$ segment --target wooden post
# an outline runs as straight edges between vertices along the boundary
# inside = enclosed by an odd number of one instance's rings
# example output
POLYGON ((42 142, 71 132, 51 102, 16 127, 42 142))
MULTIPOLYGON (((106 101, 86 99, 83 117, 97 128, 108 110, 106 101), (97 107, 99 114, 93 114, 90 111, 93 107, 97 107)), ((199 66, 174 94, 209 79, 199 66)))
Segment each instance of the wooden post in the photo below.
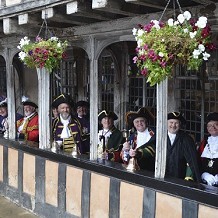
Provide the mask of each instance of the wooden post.
POLYGON ((96 46, 95 40, 92 36, 91 38, 90 36, 91 61, 90 59, 90 125, 90 160, 96 160, 97 158, 97 151, 98 137, 97 139, 98 133, 98 87, 98 62, 95 57, 95 50, 96 50, 95 46, 96 46))
POLYGON ((15 95, 15 81, 14 70, 13 65, 11 65, 9 64, 9 60, 7 60, 6 63, 6 68, 7 88, 7 99, 8 117, 9 131, 8 138, 11 139, 15 139, 16 137, 16 112, 15 95))
POLYGON ((38 99, 39 123, 39 148, 43 149, 50 148, 51 141, 51 137, 50 124, 51 123, 50 116, 50 73, 44 68, 40 68, 42 69, 37 68, 38 82, 38 99))
POLYGON ((156 151, 155 172, 155 178, 160 178, 160 179, 164 178, 165 174, 166 164, 167 141, 167 120, 168 96, 168 78, 167 78, 159 84, 157 86, 157 121, 156 128, 157 126, 156 145, 156 151))

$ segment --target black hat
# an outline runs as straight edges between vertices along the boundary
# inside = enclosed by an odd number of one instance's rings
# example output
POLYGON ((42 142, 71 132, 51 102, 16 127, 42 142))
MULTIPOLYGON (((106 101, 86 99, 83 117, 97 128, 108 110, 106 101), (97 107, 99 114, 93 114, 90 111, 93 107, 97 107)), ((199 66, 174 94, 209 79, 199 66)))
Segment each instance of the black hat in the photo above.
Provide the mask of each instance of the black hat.
POLYGON ((182 124, 185 124, 186 122, 185 118, 183 116, 180 112, 170 112, 172 113, 168 113, 168 118, 167 116, 168 121, 170 119, 176 119, 180 121, 181 121, 182 124))
POLYGON ((102 110, 104 111, 101 111, 98 115, 98 119, 100 122, 103 118, 108 117, 114 119, 112 120, 117 120, 118 118, 116 114, 114 112, 110 111, 102 110))
POLYGON ((211 121, 218 121, 218 113, 216 112, 214 112, 207 115, 207 123, 211 121))
POLYGON ((62 94, 60 95, 54 99, 53 104, 52 102, 52 107, 54 108, 58 108, 59 105, 63 103, 67 104, 71 107, 73 107, 73 103, 72 99, 69 95, 65 94, 62 94))
POLYGON ((22 98, 22 102, 23 106, 27 106, 27 105, 31 106, 35 108, 39 108, 37 107, 39 106, 32 101, 28 99, 30 98, 28 98, 24 96, 22 98))
POLYGON ((149 120, 154 120, 155 118, 154 116, 147 108, 143 107, 141 108, 136 112, 134 111, 130 111, 126 113, 126 123, 130 126, 134 125, 133 124, 133 122, 136 118, 143 117, 148 121, 149 120))
POLYGON ((82 101, 78 101, 76 104, 76 108, 81 107, 85 107, 89 108, 89 103, 86 101, 80 100, 82 101))
POLYGON ((0 102, 0 107, 7 107, 7 98, 6 98, 0 102))

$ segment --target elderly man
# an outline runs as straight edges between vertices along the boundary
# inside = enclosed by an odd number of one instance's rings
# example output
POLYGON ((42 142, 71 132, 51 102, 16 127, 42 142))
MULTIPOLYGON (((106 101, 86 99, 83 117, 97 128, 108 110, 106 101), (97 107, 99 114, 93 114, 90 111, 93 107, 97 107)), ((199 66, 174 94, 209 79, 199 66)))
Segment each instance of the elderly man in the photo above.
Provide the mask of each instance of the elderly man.
POLYGON ((53 120, 53 124, 52 129, 55 142, 56 140, 61 146, 66 151, 70 151, 70 153, 75 146, 75 144, 77 148, 77 152, 80 154, 84 154, 86 151, 83 145, 81 137, 81 127, 79 122, 76 118, 71 115, 71 109, 72 101, 69 96, 65 94, 62 94, 56 98, 53 102, 52 105, 58 109, 59 116, 53 120))
POLYGON ((166 171, 166 175, 183 179, 188 180, 195 180, 199 182, 200 180, 200 174, 198 166, 197 155, 196 147, 194 141, 191 136, 188 135, 188 134, 181 130, 181 126, 187 121, 185 119, 180 112, 172 112, 168 114, 168 125, 167 148, 167 156, 166 171))
POLYGON ((30 141, 39 142, 39 137, 38 118, 38 114, 36 110, 38 107, 36 104, 27 98, 26 97, 22 97, 22 102, 24 110, 24 118, 19 119, 17 122, 17 130, 18 138, 30 141))
POLYGON ((154 131, 153 131, 149 128, 148 127, 148 120, 150 120, 155 119, 153 115, 149 110, 144 107, 135 112, 131 111, 126 113, 126 120, 128 124, 130 127, 134 126, 135 130, 135 131, 123 145, 123 150, 122 148, 121 156, 124 162, 124 163, 128 164, 130 158, 135 158, 140 168, 152 171, 154 171, 155 157, 155 136, 154 131))
POLYGON ((210 113, 207 117, 207 130, 209 134, 209 136, 204 139, 201 143, 200 148, 199 146, 199 151, 201 158, 201 167, 203 174, 202 172, 201 178, 203 182, 209 185, 214 186, 218 186, 218 112, 213 112, 215 113, 210 113))
POLYGON ((99 157, 105 159, 117 162, 120 162, 120 154, 121 146, 124 141, 124 139, 121 131, 117 129, 114 125, 114 121, 118 119, 117 115, 114 112, 110 111, 103 110, 98 114, 98 118, 101 128, 98 133, 98 153, 99 157))

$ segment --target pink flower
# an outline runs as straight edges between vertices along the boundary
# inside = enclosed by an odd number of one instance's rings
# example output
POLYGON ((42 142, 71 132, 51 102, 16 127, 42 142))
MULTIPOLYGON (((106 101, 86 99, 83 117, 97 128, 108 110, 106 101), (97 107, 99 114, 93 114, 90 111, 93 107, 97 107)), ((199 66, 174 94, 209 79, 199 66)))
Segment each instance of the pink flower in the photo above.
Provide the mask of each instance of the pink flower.
POLYGON ((149 71, 145 68, 141 71, 141 75, 146 76, 148 72, 149 71))
POLYGON ((161 61, 160 64, 162 68, 165 68, 167 63, 165 61, 161 61))
POLYGON ((138 57, 137 56, 133 57, 134 64, 135 63, 136 63, 138 59, 138 57))

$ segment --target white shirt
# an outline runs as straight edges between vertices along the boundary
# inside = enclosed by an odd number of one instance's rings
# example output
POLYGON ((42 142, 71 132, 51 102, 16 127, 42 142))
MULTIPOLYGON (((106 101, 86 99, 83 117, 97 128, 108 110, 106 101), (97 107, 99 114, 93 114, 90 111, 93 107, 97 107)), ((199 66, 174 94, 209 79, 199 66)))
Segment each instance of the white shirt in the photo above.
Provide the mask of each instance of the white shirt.
POLYGON ((24 126, 28 119, 32 117, 36 112, 33 112, 32 114, 28 116, 23 118, 23 122, 21 126, 18 127, 18 132, 20 133, 23 129, 24 126))
POLYGON ((148 142, 151 138, 150 132, 148 131, 148 127, 145 131, 141 132, 137 131, 137 140, 136 144, 137 142, 137 147, 135 148, 138 148, 148 142))
POLYGON ((214 158, 218 158, 218 136, 210 136, 209 138, 208 136, 207 144, 204 149, 201 155, 201 157, 209 158, 213 159, 214 158))
POLYGON ((98 144, 102 144, 103 143, 102 138, 100 141, 100 136, 104 136, 105 138, 105 145, 107 145, 109 139, 111 134, 113 133, 108 129, 102 129, 104 130, 100 130, 98 134, 98 144))
POLYGON ((70 122, 71 116, 68 117, 67 120, 64 120, 60 114, 60 120, 64 126, 63 130, 62 130, 60 138, 64 138, 62 139, 69 138, 71 135, 70 131, 68 127, 68 126, 70 122))
POLYGON ((169 132, 168 133, 169 138, 172 146, 174 142, 176 137, 176 134, 173 134, 169 132))

